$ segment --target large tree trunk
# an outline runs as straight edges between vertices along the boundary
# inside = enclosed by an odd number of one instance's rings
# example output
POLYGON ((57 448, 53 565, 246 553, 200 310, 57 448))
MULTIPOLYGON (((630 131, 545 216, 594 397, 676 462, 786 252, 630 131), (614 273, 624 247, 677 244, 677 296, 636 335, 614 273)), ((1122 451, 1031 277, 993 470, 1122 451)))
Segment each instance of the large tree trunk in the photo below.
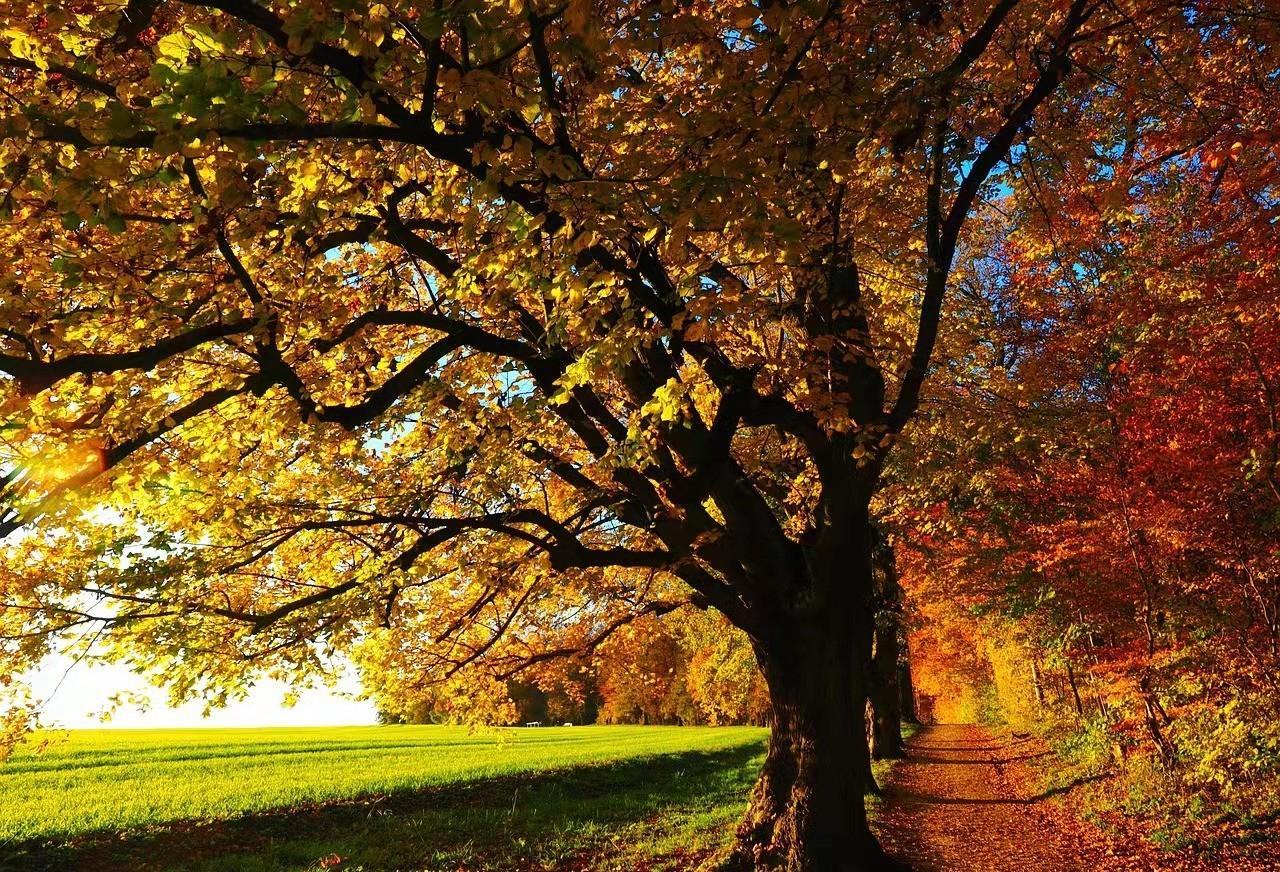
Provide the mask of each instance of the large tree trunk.
POLYGON ((864 715, 874 626, 870 589, 870 536, 859 566, 843 565, 838 583, 822 585, 787 617, 777 619, 768 639, 753 639, 757 657, 768 685, 771 699, 771 733, 767 756, 727 868, 737 870, 785 870, 789 872, 860 872, 901 868, 890 862, 869 829, 863 798, 870 770, 864 715))
POLYGON ((771 694, 772 728, 766 760, 738 835, 739 839, 730 869, 783 869, 789 872, 859 872, 893 868, 869 829, 863 799, 869 767, 869 751, 865 741, 864 720, 865 678, 850 640, 816 628, 807 651, 797 658, 766 653, 766 672, 771 694))

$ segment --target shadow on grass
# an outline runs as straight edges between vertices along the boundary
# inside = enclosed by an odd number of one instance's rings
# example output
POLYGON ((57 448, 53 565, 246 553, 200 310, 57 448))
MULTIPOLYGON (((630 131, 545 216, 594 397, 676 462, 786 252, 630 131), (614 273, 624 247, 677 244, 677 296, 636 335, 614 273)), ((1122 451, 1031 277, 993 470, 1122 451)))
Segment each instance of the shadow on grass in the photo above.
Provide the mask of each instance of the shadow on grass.
POLYGON ((272 872, 313 869, 386 870, 686 869, 718 850, 728 839, 734 821, 741 813, 763 757, 762 743, 715 752, 693 752, 513 776, 471 783, 262 812, 220 821, 180 821, 144 830, 95 834, 59 843, 45 841, 0 846, 0 869, 30 872, 157 872, 176 869, 197 872, 272 872))

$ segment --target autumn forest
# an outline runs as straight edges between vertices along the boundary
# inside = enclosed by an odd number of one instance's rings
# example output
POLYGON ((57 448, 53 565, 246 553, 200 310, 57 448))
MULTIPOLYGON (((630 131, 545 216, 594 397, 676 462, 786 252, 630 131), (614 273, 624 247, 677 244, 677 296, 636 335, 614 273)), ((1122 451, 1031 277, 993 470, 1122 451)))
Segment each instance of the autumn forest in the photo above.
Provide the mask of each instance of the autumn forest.
POLYGON ((1280 866, 1280 12, 1273 0, 731 0, 8 0, 0 6, 0 760, 0 869, 218 869, 1259 870, 1280 866), (59 733, 31 676, 52 659, 137 672, 168 697, 218 711, 270 680, 301 692, 355 673, 384 725, 282 735, 59 733))

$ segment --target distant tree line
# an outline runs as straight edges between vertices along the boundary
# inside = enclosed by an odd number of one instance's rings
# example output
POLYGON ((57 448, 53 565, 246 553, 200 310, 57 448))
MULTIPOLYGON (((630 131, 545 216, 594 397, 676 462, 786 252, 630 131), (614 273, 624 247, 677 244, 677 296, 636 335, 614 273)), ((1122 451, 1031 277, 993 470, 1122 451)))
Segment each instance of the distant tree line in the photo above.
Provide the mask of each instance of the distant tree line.
MULTIPOLYGON (((619 633, 589 657, 556 664, 505 683, 510 705, 504 710, 509 724, 540 723, 544 724, 763 725, 767 723, 768 697, 745 636, 714 614, 687 609, 665 616, 642 619, 619 633)), ((432 686, 410 696, 385 691, 375 670, 365 667, 365 680, 379 708, 379 720, 384 723, 444 723, 470 720, 472 711, 432 686)))
MULTIPOLYGON (((377 704, 381 723, 420 724, 492 720, 513 725, 533 724, 769 725, 768 691, 754 660, 748 638, 716 613, 686 607, 663 616, 647 616, 620 630, 587 656, 555 661, 506 681, 503 691, 510 705, 494 708, 491 703, 449 693, 447 684, 428 683, 414 692, 381 671, 375 659, 361 661, 365 684, 377 704)), ((876 553, 876 578, 879 601, 876 635, 872 653, 873 690, 866 711, 868 737, 873 758, 901 757, 900 722, 916 720, 917 710, 902 619, 903 611, 893 549, 882 535, 876 553)))

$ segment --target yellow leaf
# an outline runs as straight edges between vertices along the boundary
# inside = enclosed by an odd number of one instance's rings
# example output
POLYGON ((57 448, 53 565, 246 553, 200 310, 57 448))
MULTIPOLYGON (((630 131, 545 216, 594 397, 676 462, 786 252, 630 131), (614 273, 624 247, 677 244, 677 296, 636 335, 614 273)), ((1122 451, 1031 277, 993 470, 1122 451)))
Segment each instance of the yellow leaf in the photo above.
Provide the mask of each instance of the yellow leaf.
POLYGON ((43 71, 48 69, 48 63, 40 46, 32 37, 20 31, 12 30, 6 30, 5 35, 10 37, 9 50, 13 57, 31 61, 39 69, 43 71))

